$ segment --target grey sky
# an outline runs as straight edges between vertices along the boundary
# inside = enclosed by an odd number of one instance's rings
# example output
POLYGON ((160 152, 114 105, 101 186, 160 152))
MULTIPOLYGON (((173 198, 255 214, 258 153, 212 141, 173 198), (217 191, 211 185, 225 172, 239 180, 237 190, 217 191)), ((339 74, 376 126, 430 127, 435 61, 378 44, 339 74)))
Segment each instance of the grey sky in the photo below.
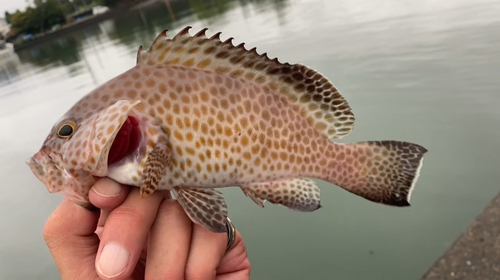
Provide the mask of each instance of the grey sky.
POLYGON ((12 13, 16 11, 16 9, 23 10, 27 7, 27 4, 25 0, 0 0, 0 17, 3 18, 5 13, 5 11, 10 11, 8 12, 12 13))

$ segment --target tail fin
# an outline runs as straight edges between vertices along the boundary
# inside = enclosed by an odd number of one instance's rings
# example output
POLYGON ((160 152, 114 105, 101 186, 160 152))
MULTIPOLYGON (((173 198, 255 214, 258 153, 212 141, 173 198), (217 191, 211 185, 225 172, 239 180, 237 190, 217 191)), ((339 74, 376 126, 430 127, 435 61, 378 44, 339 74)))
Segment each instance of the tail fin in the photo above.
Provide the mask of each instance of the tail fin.
POLYGON ((351 144, 337 144, 333 159, 330 160, 330 172, 328 180, 350 192, 369 200, 375 202, 399 207, 410 206, 410 197, 416 182, 418 178, 424 155, 427 151, 424 147, 412 143, 396 141, 370 141, 351 144))

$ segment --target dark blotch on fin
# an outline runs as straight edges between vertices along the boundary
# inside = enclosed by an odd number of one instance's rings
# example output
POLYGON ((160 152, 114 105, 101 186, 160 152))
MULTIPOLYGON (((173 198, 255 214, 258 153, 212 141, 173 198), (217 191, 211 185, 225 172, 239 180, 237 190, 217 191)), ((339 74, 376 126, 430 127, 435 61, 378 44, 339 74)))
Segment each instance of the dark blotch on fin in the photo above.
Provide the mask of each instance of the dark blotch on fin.
POLYGON ((208 188, 179 188, 174 188, 175 195, 179 203, 183 208, 186 213, 194 223, 201 225, 213 232, 218 233, 226 232, 227 211, 227 207, 222 193, 216 190, 208 188))

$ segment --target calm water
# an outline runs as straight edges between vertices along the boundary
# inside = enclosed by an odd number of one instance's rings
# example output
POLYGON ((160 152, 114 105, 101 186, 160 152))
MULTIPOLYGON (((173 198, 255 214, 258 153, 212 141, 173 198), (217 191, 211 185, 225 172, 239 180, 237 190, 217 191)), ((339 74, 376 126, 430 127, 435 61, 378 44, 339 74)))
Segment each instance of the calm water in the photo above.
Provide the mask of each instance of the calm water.
POLYGON ((221 30, 223 39, 235 36, 235 43, 246 42, 248 48, 254 47, 284 61, 309 65, 328 76, 349 101, 357 118, 354 132, 343 141, 394 139, 407 140, 422 144, 429 149, 410 208, 398 209, 371 203, 330 184, 322 183, 322 209, 314 213, 298 213, 270 204, 264 209, 259 208, 238 189, 225 190, 230 216, 245 238, 253 268, 253 279, 418 279, 465 228, 499 190, 498 179, 500 129, 500 78, 500 4, 494 0, 450 0, 440 1, 362 0, 214 1, 191 0, 171 3, 171 13, 166 3, 135 11, 19 53, 19 61, 0 70, 0 176, 3 183, 0 201, 0 279, 59 279, 57 270, 42 238, 42 229, 46 219, 62 198, 58 195, 50 195, 25 166, 24 160, 37 150, 55 121, 77 100, 92 89, 133 66, 137 48, 143 44, 147 49, 161 29, 168 28, 171 36, 188 24, 194 27, 193 33, 205 26, 210 28, 210 35, 221 30))

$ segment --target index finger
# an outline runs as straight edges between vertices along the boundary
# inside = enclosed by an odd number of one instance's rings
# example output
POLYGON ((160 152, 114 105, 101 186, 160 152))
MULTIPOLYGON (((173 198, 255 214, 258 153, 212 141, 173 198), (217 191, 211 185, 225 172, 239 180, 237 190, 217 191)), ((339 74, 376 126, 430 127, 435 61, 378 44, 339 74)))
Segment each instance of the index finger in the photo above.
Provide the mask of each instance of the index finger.
POLYGON ((145 198, 141 198, 138 188, 132 188, 125 201, 120 205, 111 211, 107 219, 101 236, 101 240, 96 261, 96 269, 103 279, 125 279, 133 273, 149 232, 152 224, 155 220, 159 205, 165 196, 165 192, 157 191, 145 198))
POLYGON ((66 197, 47 220, 43 232, 43 236, 46 243, 63 278, 73 278, 82 273, 90 276, 92 275, 97 276, 93 267, 95 256, 99 242, 97 236, 93 233, 97 224, 98 212, 92 212, 74 203, 66 197))

